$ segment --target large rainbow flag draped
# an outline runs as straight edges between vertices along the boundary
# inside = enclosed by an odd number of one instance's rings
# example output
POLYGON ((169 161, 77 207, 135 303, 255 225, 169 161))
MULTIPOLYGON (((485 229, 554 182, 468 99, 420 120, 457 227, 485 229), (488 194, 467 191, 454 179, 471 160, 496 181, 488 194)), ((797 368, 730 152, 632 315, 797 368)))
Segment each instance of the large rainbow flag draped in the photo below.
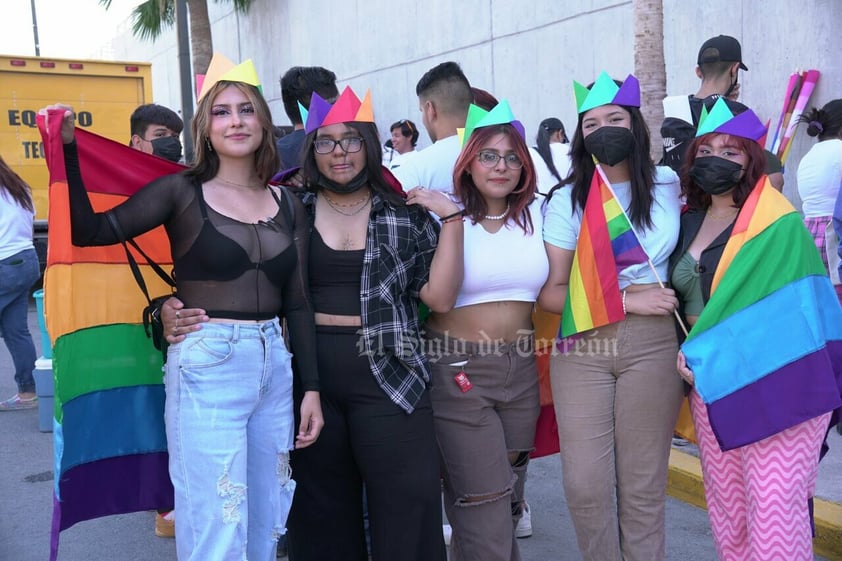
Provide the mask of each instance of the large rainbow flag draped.
POLYGON ((582 217, 581 225, 568 285, 568 292, 562 316, 560 333, 562 338, 591 329, 623 320, 624 314, 618 280, 618 273, 631 265, 648 262, 648 258, 636 235, 626 214, 598 167, 594 172, 582 217))
MULTIPOLYGON (((173 491, 167 471, 168 456, 164 427, 164 396, 161 353, 155 349, 139 323, 146 302, 131 273, 122 245, 82 248, 71 245, 68 192, 60 133, 60 118, 50 119, 51 134, 46 134, 43 119, 39 119, 50 175, 49 239, 45 284, 45 318, 54 348, 53 366, 55 382, 54 455, 54 506, 51 541, 51 561, 57 558, 59 532, 79 522, 103 516, 173 506, 173 491)), ((102 211, 115 206, 152 179, 181 170, 182 166, 138 151, 77 128, 76 135, 83 178, 95 211, 102 211)), ((161 227, 136 239, 150 257, 166 268, 172 261, 165 231, 161 227)), ((151 295, 163 295, 170 290, 146 264, 140 266, 151 295)))
POLYGON ((741 210, 714 276, 711 297, 682 347, 688 364, 695 374, 695 386, 707 408, 713 430, 722 449, 729 450, 760 440, 806 420, 842 407, 842 311, 815 245, 800 216, 784 197, 773 188, 764 176, 752 192, 741 210))

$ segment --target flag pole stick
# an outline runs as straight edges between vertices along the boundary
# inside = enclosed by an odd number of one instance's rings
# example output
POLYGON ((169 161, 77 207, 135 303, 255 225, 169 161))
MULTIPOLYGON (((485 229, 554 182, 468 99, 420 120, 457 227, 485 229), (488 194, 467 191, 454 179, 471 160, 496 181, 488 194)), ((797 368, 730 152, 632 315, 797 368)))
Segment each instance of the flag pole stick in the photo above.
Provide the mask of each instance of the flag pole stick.
MULTIPOLYGON (((594 157, 595 167, 601 178, 612 192, 613 194, 613 189, 604 172, 599 162, 594 157)), ((661 289, 666 287, 650 258, 647 257, 647 262, 657 281, 661 289)), ((688 336, 688 330, 679 314, 676 308, 673 312, 677 321, 685 336, 688 336)), ((620 208, 625 214, 625 209, 620 208)))
MULTIPOLYGON (((677 309, 676 308, 673 312, 678 323, 685 336, 688 336, 688 330, 683 321, 677 309)), ((656 279, 658 283, 661 288, 666 288, 650 258, 647 262, 656 279)))

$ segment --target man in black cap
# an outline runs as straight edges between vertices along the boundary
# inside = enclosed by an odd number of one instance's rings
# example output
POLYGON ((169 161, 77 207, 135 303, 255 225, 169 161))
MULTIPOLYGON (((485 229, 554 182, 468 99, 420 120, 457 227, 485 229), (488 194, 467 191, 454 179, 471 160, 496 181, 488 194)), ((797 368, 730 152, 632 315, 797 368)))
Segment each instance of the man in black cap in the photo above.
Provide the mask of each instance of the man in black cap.
MULTIPOLYGON (((742 60, 741 45, 733 36, 719 35, 705 41, 698 52, 696 74, 702 80, 699 89, 695 95, 685 96, 670 96, 663 100, 665 119, 661 127, 664 150, 661 164, 671 167, 674 171, 679 172, 689 142, 694 138, 703 106, 710 110, 720 96, 736 102, 740 92, 738 77, 739 70, 749 70, 742 60)), ((773 186, 779 190, 783 187, 782 167, 776 156, 767 150, 767 173, 773 186)))

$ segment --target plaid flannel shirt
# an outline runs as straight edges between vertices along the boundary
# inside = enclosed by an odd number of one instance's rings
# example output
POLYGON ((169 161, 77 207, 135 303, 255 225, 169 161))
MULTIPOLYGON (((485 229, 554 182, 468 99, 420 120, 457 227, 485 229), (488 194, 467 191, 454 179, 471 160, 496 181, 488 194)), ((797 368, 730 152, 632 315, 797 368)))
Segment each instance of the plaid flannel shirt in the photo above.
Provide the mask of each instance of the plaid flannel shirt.
MULTIPOLYGON (((418 315, 420 290, 428 280, 432 260, 438 241, 439 226, 423 208, 415 206, 394 206, 373 192, 361 279, 361 325, 358 351, 368 357, 372 372, 379 385, 392 401, 408 413, 412 413, 430 380, 430 371, 424 350, 418 315)), ((315 212, 316 194, 308 192, 301 197, 312 219, 315 212)))

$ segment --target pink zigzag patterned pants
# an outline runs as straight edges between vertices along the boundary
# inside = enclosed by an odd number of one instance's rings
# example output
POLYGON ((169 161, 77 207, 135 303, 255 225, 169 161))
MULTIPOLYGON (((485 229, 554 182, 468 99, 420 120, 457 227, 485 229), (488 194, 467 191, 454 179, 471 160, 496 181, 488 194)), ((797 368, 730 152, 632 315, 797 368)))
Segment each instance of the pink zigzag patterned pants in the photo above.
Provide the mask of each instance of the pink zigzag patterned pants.
POLYGON ((699 446, 708 512, 718 557, 722 561, 810 561, 814 559, 808 501, 815 491, 819 450, 827 430, 830 413, 813 418, 758 442, 722 453, 711 427, 706 408, 695 389, 690 395, 690 404, 699 446))

